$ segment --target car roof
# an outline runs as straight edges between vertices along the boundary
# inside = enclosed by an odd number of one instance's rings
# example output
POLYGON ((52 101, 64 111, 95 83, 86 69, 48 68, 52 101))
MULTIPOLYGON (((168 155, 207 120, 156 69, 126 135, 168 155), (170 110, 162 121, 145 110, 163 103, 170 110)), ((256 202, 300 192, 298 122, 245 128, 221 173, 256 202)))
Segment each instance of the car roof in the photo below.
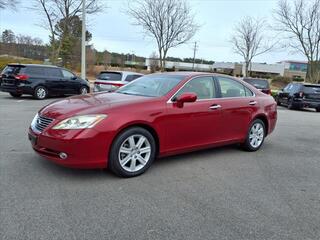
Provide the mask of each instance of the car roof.
POLYGON ((38 64, 25 64, 15 63, 11 63, 7 65, 10 66, 18 66, 25 67, 30 66, 39 67, 43 67, 56 68, 60 68, 57 66, 52 65, 38 64))
POLYGON ((111 71, 107 70, 105 71, 101 71, 100 74, 103 73, 119 73, 128 75, 129 74, 139 75, 143 75, 145 74, 135 72, 125 71, 111 71))
POLYGON ((311 86, 320 87, 320 84, 317 84, 305 82, 294 82, 294 81, 290 83, 287 85, 292 84, 296 84, 306 86, 311 86))
POLYGON ((206 75, 215 76, 228 77, 236 79, 234 76, 230 76, 230 75, 216 73, 206 72, 192 72, 182 71, 180 72, 170 72, 154 73, 155 74, 160 74, 171 75, 175 75, 187 77, 194 77, 206 75))

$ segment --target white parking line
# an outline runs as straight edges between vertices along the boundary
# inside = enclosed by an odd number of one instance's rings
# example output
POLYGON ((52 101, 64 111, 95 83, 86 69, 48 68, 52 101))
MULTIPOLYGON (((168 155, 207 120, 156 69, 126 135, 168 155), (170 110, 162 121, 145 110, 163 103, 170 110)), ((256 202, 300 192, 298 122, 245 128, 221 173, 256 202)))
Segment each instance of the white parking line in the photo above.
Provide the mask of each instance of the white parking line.
POLYGON ((19 103, 24 101, 26 100, 19 100, 16 102, 20 102, 19 103))

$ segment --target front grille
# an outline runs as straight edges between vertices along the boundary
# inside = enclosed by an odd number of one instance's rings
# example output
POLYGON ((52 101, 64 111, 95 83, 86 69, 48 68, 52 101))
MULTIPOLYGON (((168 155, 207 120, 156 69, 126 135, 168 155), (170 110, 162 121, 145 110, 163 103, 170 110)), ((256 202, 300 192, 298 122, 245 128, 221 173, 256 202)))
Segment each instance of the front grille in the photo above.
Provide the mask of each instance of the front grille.
POLYGON ((41 132, 50 124, 51 124, 54 119, 46 117, 40 116, 38 116, 37 120, 36 118, 35 127, 36 129, 41 132))

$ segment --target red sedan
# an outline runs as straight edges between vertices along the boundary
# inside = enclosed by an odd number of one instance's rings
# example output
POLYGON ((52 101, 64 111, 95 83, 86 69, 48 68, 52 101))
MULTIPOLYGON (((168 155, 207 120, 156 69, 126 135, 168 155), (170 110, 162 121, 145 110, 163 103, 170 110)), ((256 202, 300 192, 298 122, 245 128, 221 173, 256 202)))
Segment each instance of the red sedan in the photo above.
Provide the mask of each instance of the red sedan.
POLYGON ((133 177, 145 172, 150 166, 155 158, 212 147, 236 143, 240 143, 247 151, 257 151, 263 143, 266 136, 274 130, 277 118, 276 103, 271 96, 266 95, 245 82, 223 75, 203 73, 185 73, 177 72, 146 75, 132 82, 112 93, 101 93, 71 97, 51 103, 38 112, 32 122, 29 131, 29 138, 35 151, 46 158, 62 165, 81 168, 109 168, 118 175, 125 177, 133 177))

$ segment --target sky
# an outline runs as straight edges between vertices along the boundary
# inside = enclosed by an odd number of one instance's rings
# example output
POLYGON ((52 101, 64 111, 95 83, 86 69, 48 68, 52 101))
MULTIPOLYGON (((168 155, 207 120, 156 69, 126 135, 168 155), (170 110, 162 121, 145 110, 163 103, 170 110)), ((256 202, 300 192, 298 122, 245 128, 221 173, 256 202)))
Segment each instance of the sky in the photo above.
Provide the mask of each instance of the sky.
MULTIPOLYGON (((193 48, 195 40, 198 46, 196 57, 208 60, 228 62, 238 62, 243 61, 241 56, 234 53, 230 41, 235 24, 246 16, 251 16, 257 18, 266 20, 270 26, 274 26, 273 17, 274 10, 277 6, 278 0, 187 0, 194 14, 196 23, 201 27, 193 38, 187 43, 176 48, 169 50, 168 56, 184 58, 193 57, 193 48)), ((88 29, 92 34, 92 39, 90 43, 99 51, 107 50, 112 52, 125 53, 133 53, 140 56, 149 57, 156 48, 155 41, 144 33, 142 28, 138 26, 132 25, 132 19, 126 15, 126 9, 128 0, 101 0, 106 7, 103 12, 95 15, 88 15, 88 29)), ((28 6, 33 0, 21 0, 21 4, 15 12, 11 10, 0 10, 0 32, 9 29, 13 30, 15 34, 24 34, 41 38, 44 42, 48 42, 48 38, 49 32, 38 25, 43 21, 41 16, 28 8, 28 6)), ((274 63, 285 60, 306 60, 303 56, 291 49, 276 49, 271 52, 254 58, 254 62, 259 62, 274 63)), ((270 29, 267 33, 268 39, 273 39, 277 34, 270 29)))

